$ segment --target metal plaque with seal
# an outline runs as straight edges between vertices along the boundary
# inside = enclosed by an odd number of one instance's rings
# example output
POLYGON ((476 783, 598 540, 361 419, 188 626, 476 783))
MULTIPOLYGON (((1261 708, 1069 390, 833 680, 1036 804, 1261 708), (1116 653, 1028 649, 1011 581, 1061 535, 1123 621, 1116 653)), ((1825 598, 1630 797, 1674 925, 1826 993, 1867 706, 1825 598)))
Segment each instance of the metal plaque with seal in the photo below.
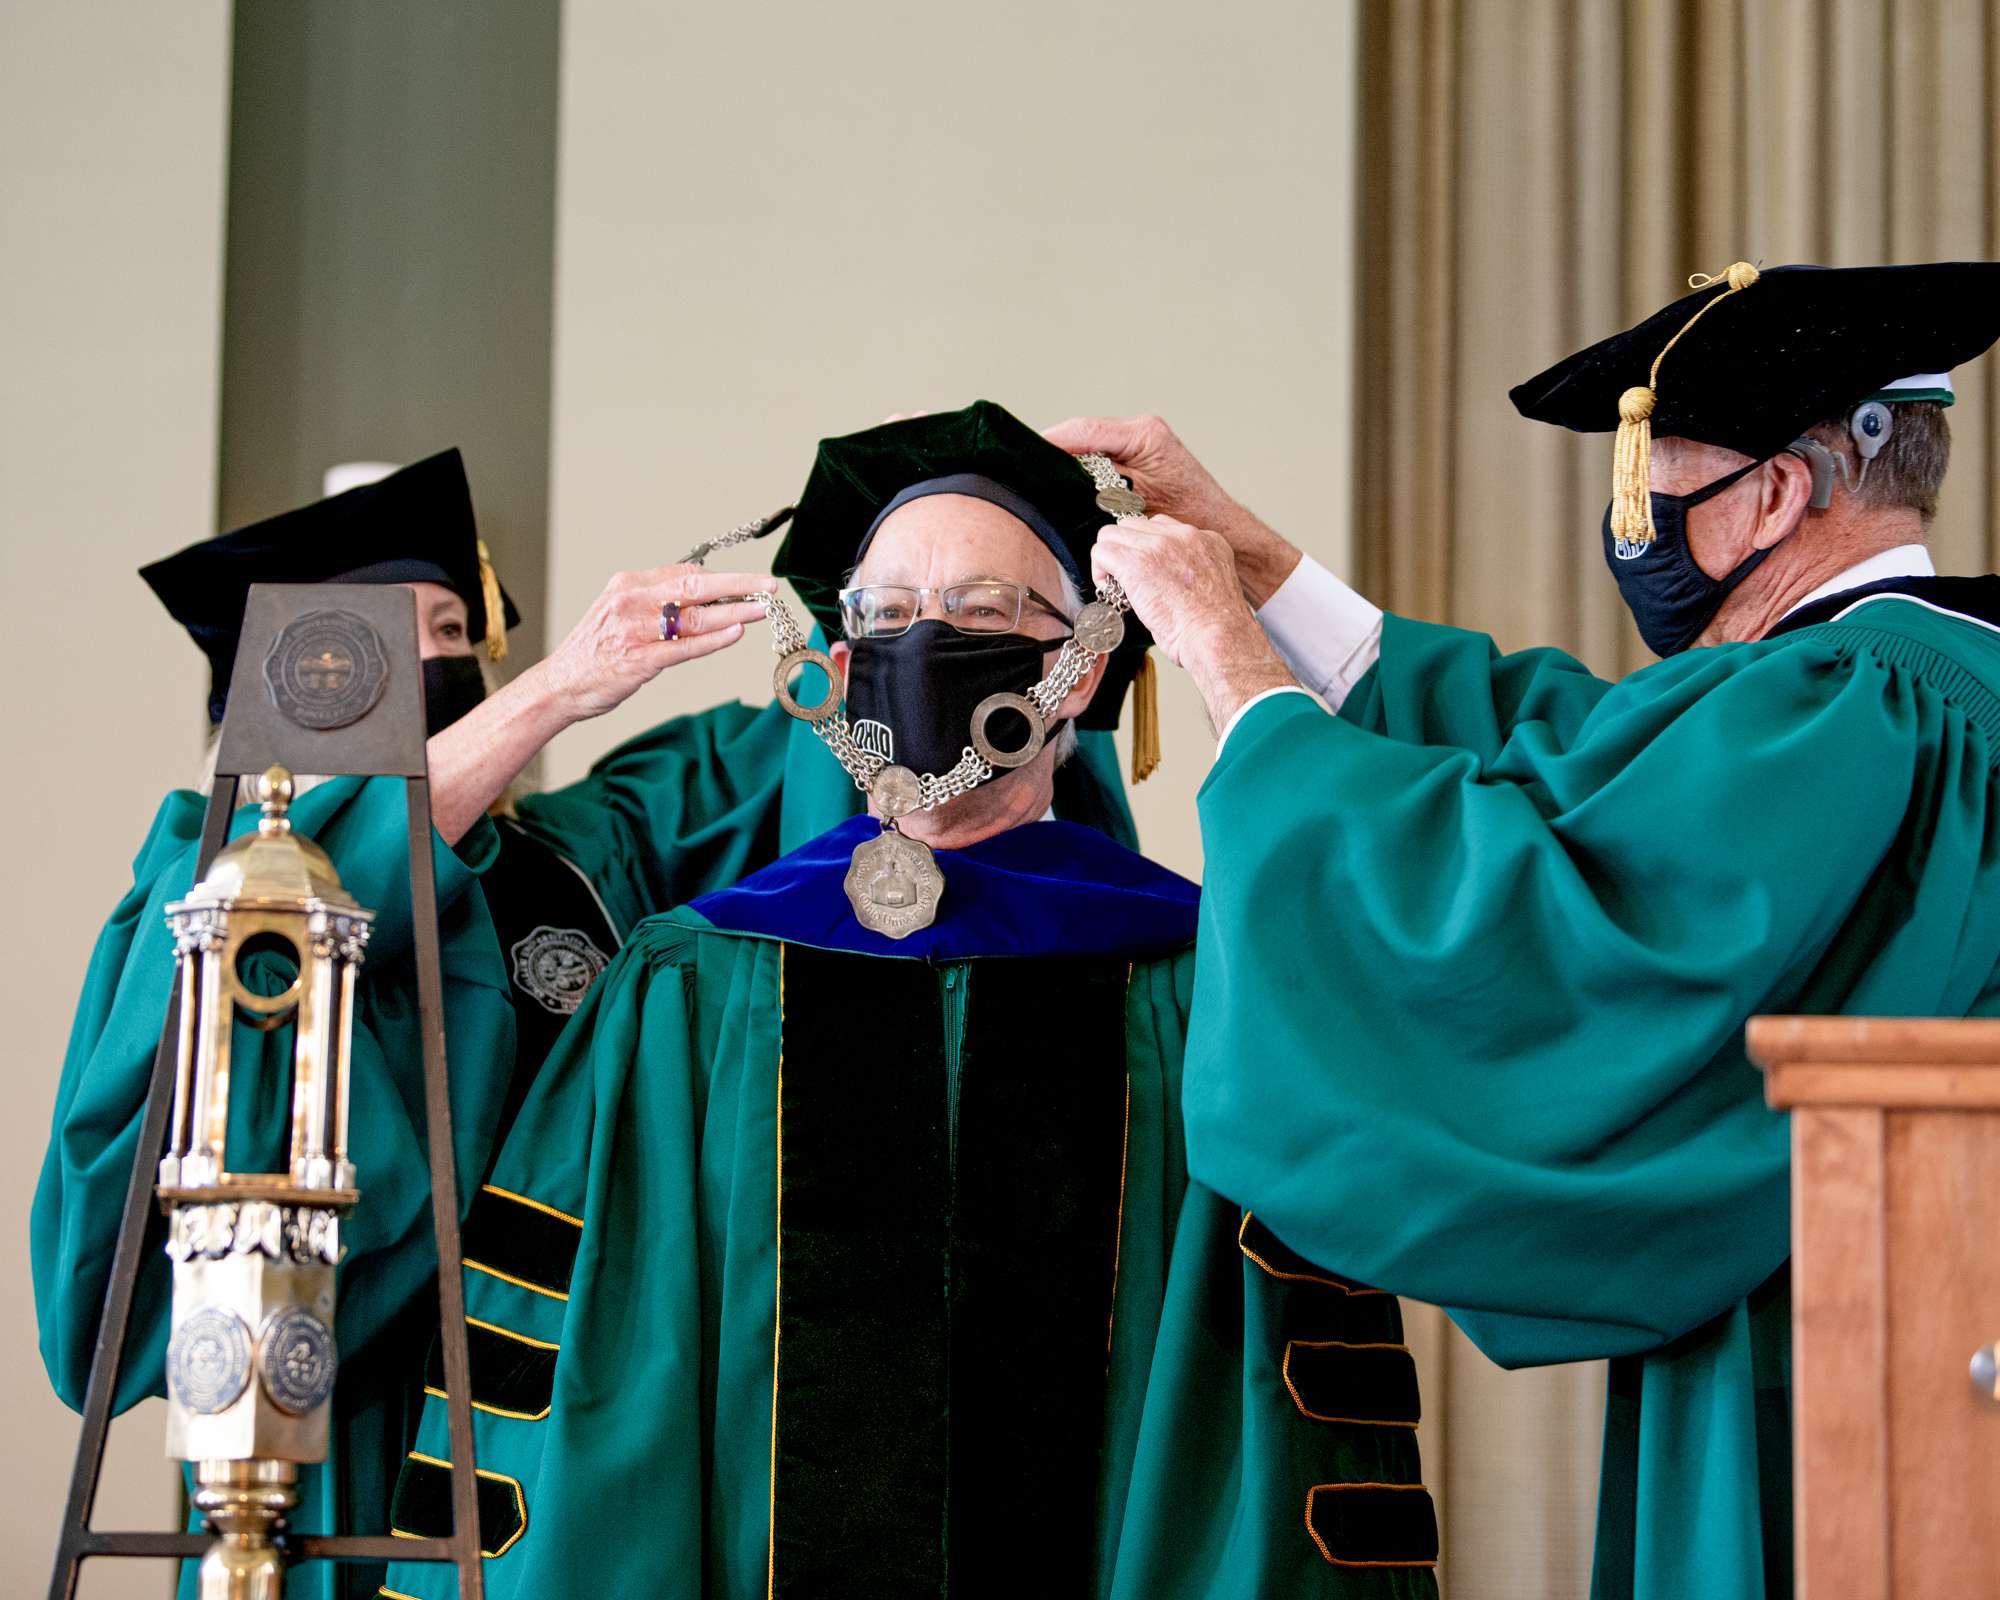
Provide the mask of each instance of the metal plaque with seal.
POLYGON ((928 847, 891 829, 855 848, 844 886, 860 925, 891 939, 900 939, 933 922, 944 887, 943 875, 928 847))
POLYGON ((305 612, 285 625, 275 637, 263 663, 263 675, 273 704, 298 727, 322 731, 348 726, 373 709, 388 682, 388 657, 380 632, 366 619, 348 610, 322 609, 305 612))
POLYGON ((186 1317, 175 1332, 167 1351, 167 1378, 171 1396, 190 1412, 207 1416, 227 1410, 242 1395, 249 1376, 250 1333, 237 1313, 218 1305, 202 1305, 186 1317))
POLYGON ((263 1385, 274 1404, 292 1416, 305 1415, 326 1401, 332 1392, 337 1365, 336 1349, 332 1332, 322 1320, 301 1306, 291 1305, 275 1310, 265 1323, 259 1340, 258 1369, 263 1385))

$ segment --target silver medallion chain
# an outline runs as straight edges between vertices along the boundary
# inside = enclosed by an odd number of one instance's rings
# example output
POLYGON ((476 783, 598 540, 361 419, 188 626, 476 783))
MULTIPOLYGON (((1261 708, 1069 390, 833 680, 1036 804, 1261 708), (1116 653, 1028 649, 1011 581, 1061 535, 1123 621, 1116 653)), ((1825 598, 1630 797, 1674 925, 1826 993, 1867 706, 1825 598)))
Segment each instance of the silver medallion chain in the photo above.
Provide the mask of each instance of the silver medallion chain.
MULTIPOLYGON (((1001 769, 1023 765, 1043 749, 1050 721, 1092 664, 1122 643, 1129 600, 1115 580, 1105 580, 1073 621, 1053 668, 1025 694, 998 693, 981 702, 972 719, 971 739, 952 768, 943 774, 918 774, 858 745, 842 704, 837 668, 827 653, 814 648, 789 606, 774 592, 746 596, 765 611, 778 661, 774 675, 775 696, 790 715, 807 722, 860 790, 870 796, 882 821, 882 833, 854 847, 844 888, 860 924, 895 941, 932 924, 945 882, 929 847, 899 832, 898 818, 932 810, 977 788, 1001 769), (1003 751, 992 745, 985 730, 993 715, 1010 711, 1027 720, 1030 738, 1017 750, 1003 751), (791 691, 792 674, 807 665, 817 667, 827 679, 825 697, 816 705, 802 706, 791 691)), ((1121 523, 1141 520, 1146 503, 1101 453, 1076 458, 1092 477, 1098 508, 1121 523)), ((683 560, 697 566, 711 553, 763 536, 789 517, 790 510, 737 527, 698 546, 683 560)))
MULTIPOLYGON (((843 707, 837 707, 836 672, 830 660, 811 647, 808 636, 782 597, 774 593, 760 592, 747 598, 762 606, 770 625, 773 650, 780 658, 774 682, 780 699, 789 713, 807 722, 862 792, 872 792, 880 775, 893 764, 856 744, 843 707), (792 673, 806 664, 816 665, 828 678, 827 696, 818 706, 801 707, 788 687, 792 673)), ((1114 579, 1098 584, 1094 601, 1083 607, 1051 670, 1022 696, 993 697, 1010 703, 996 709, 1023 710, 1012 701, 1026 700, 1040 725, 1048 723, 1098 657, 1116 649, 1123 636, 1128 599, 1114 579)), ((899 804, 893 815, 932 810, 962 796, 994 776, 997 765, 968 743, 953 767, 943 774, 914 774, 914 804, 899 804)), ((1121 522, 1141 520, 1145 504, 1104 454, 1091 454, 1076 458, 1092 476, 1101 508, 1121 522)), ((693 565, 713 552, 761 536, 767 526, 761 521, 744 524, 700 546, 686 558, 693 565)), ((1037 726, 1028 754, 1038 751, 1044 735, 1037 726)))

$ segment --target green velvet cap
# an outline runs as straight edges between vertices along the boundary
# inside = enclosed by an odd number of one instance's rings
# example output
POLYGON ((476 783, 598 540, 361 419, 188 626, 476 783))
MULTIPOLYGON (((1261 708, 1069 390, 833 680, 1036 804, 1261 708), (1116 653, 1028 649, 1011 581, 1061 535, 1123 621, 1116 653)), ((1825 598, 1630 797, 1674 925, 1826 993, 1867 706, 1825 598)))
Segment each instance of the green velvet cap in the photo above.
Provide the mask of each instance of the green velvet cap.
MULTIPOLYGON (((788 581, 831 638, 841 634, 838 593, 876 519, 898 494, 916 484, 960 474, 973 474, 993 480, 1031 504, 1046 524, 1036 531, 1090 598, 1090 552, 1099 532, 1113 519, 1096 504, 1096 486, 1089 472, 1075 459, 998 405, 981 400, 961 410, 915 417, 823 441, 772 570, 788 581)), ((1128 614, 1125 640, 1107 663, 1105 680, 1078 725, 1089 730, 1115 728, 1127 689, 1151 639, 1128 614)))

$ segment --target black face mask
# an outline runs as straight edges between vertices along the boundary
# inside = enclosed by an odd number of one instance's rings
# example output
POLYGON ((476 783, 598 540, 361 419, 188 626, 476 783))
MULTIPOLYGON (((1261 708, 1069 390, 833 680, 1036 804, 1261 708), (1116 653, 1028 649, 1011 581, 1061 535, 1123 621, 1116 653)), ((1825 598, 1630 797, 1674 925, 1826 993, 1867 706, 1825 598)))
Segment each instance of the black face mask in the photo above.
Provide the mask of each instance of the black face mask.
POLYGON ((486 692, 484 679, 476 659, 470 656, 432 656, 421 661, 422 670, 427 739, 458 720, 483 701, 486 692))
MULTIPOLYGON (((981 701, 997 692, 1023 693, 1042 678, 1046 653, 1059 649, 1064 639, 1044 640, 1020 634, 966 634, 937 619, 925 619, 893 637, 854 640, 847 672, 846 711, 856 745, 919 774, 941 775, 953 768, 971 741, 971 718, 981 701)), ((986 733, 1001 750, 1020 749, 1030 734, 1024 718, 1010 712, 991 717, 986 733)))
POLYGON ((1604 516, 1603 537, 1606 560, 1646 645, 1663 658, 1686 649, 1712 619, 1730 593, 1770 554, 1769 549, 1758 550, 1721 579, 1710 577, 1694 560, 1686 534, 1686 511, 1718 495, 1763 464, 1752 463, 1686 495, 1651 494, 1654 539, 1648 544, 1631 544, 1613 538, 1609 505, 1604 516))

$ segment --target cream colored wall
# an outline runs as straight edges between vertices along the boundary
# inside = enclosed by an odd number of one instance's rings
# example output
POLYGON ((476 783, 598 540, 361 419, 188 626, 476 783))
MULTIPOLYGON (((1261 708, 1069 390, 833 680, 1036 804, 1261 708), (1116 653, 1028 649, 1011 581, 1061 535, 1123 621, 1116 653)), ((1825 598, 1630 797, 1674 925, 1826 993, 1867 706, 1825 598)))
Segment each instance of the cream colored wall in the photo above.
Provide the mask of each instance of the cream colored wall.
MULTIPOLYGON (((8 1219, 0 1304, 0 1405, 8 1440, 0 1455, 0 1594, 31 1594, 46 1582, 77 1424, 52 1396, 38 1360, 27 1256, 27 1218, 73 1006, 96 930, 130 879, 128 867, 159 796, 158 774, 191 770, 203 676, 197 658, 133 573, 144 560, 212 531, 230 11, 224 0, 90 0, 85 4, 13 4, 0 9, 0 202, 8 242, 0 256, 0 479, 6 486, 0 588, 8 603, 0 640, 10 781, 0 787, 0 836, 7 840, 9 914, 0 920, 0 987, 9 1021, 6 1069, 0 1076, 0 1210, 8 1219)), ((159 1405, 151 1402, 114 1430, 98 1525, 166 1528, 174 1508, 159 1405)), ((98 1563, 86 1568, 85 1594, 164 1596, 170 1579, 162 1563, 98 1563)))
MULTIPOLYGON (((1163 413, 1224 480, 1296 539, 1343 570, 1349 538, 1354 20, 1350 5, 1303 0, 970 7, 864 0, 844 5, 663 7, 646 0, 571 0, 563 34, 549 592, 552 642, 616 568, 651 565, 797 494, 818 437, 869 425, 891 411, 947 408, 988 397, 1041 424, 1081 411, 1163 413)), ((550 753, 548 781, 567 781, 616 740, 668 715, 730 698, 768 699, 769 647, 761 635, 719 660, 671 673, 618 714, 564 736, 550 753)), ((1214 746, 1188 682, 1169 671, 1163 685, 1165 766, 1133 796, 1146 849, 1186 873, 1200 870, 1193 798, 1214 746)))

